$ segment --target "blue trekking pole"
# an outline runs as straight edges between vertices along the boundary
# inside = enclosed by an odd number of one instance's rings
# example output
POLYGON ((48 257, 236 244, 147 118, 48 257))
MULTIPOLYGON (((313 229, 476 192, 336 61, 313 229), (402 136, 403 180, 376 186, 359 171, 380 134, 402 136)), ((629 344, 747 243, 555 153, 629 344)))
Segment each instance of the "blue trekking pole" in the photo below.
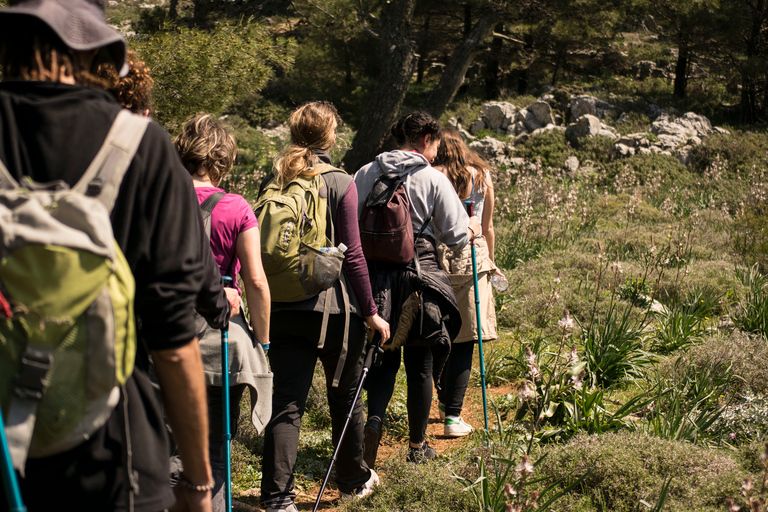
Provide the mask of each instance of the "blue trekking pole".
MULTIPOLYGON (((225 495, 225 504, 227 512, 232 510, 231 483, 231 437, 229 393, 229 375, 228 352, 228 331, 222 328, 221 333, 222 373, 223 413, 223 437, 225 448, 226 470, 225 495)), ((233 286, 233 281, 231 277, 227 276, 223 276, 224 286, 229 287, 233 286)))
MULTIPOLYGON (((481 323, 481 316, 478 281, 478 273, 474 239, 470 241, 471 245, 471 250, 473 270, 474 286, 474 293, 476 310, 477 328, 477 334, 479 349, 480 372, 482 389, 483 405, 485 428, 487 432, 488 428, 488 419, 484 362, 481 323)), ((473 216, 473 201, 465 201, 470 216, 473 216)))
POLYGON ((2 476, 5 493, 10 512, 26 512, 26 508, 23 504, 21 497, 19 486, 14 469, 12 464, 3 421, 1 413, 0 416, 0 449, 2 452, 2 476))

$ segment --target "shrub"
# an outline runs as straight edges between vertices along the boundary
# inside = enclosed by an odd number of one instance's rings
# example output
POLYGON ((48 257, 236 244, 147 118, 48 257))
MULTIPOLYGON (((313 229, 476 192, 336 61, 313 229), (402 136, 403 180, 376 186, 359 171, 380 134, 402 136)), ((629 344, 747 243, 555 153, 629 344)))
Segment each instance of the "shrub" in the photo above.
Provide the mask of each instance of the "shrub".
POLYGON ((131 46, 150 67, 155 83, 153 97, 156 107, 155 118, 171 132, 177 130, 184 121, 193 115, 201 112, 220 113, 236 98, 259 92, 274 75, 274 67, 290 67, 295 44, 279 40, 275 41, 261 25, 248 21, 235 24, 221 23, 213 30, 178 28, 172 31, 155 33, 131 40, 131 46))
POLYGON ((714 434, 720 436, 725 443, 742 444, 763 439, 766 434, 766 425, 768 425, 768 398, 751 392, 747 391, 736 404, 726 407, 719 418, 713 423, 709 430, 714 434))
POLYGON ((569 147, 567 143, 563 132, 556 130, 549 130, 531 137, 526 141, 522 147, 517 147, 515 150, 516 155, 532 161, 539 157, 541 164, 546 167, 562 168, 569 151, 569 147))
POLYGON ((749 271, 739 274, 743 284, 748 287, 747 293, 743 300, 739 302, 739 306, 733 319, 736 325, 745 331, 762 335, 765 340, 768 340, 768 276, 761 273, 755 264, 749 271))
MULTIPOLYGON (((726 454, 713 450, 709 450, 686 443, 663 440, 638 433, 619 432, 600 435, 578 436, 566 445, 551 449, 537 471, 537 476, 547 475, 556 480, 570 474, 589 473, 580 488, 572 492, 575 502, 587 498, 592 505, 591 510, 634 511, 641 500, 654 504, 666 480, 672 476, 666 502, 670 510, 716 511, 721 509, 726 497, 738 495, 744 474, 737 462, 726 454)), ((551 510, 569 510, 556 503, 551 510)))
POLYGON ((371 496, 361 500, 350 501, 340 507, 345 512, 369 511, 374 512, 443 512, 449 510, 472 510, 476 508, 471 495, 463 490, 463 486, 452 478, 451 467, 443 462, 420 465, 394 460, 388 460, 382 464, 381 472, 384 476, 384 485, 379 486, 371 496))
POLYGON ((768 151, 768 134, 752 131, 732 130, 730 135, 714 135, 706 139, 702 145, 695 147, 692 153, 692 169, 701 173, 709 166, 715 162, 717 158, 728 162, 727 169, 732 172, 737 171, 745 173, 754 166, 759 167, 765 167, 766 163, 765 158, 768 151))

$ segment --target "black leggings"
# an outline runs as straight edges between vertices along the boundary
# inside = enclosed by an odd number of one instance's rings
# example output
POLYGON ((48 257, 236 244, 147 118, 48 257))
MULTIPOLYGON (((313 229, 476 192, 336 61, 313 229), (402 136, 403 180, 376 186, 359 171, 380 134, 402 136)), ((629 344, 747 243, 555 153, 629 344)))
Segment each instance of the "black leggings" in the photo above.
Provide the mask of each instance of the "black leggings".
POLYGON ((460 416, 471 373, 472 360, 475 342, 468 341, 453 344, 444 370, 440 376, 435 376, 438 398, 441 403, 445 404, 445 416, 460 416))
MULTIPOLYGON (((432 347, 416 346, 407 346, 403 348, 403 361, 405 366, 407 379, 407 406, 409 426, 409 438, 412 443, 420 443, 424 441, 432 397, 432 389, 433 367, 438 374, 442 369, 448 356, 449 348, 441 345, 433 345, 432 347)), ((368 396, 368 417, 376 416, 383 419, 394 390, 396 375, 399 369, 401 356, 399 349, 385 352, 381 366, 372 368, 369 375, 367 384, 368 396)))

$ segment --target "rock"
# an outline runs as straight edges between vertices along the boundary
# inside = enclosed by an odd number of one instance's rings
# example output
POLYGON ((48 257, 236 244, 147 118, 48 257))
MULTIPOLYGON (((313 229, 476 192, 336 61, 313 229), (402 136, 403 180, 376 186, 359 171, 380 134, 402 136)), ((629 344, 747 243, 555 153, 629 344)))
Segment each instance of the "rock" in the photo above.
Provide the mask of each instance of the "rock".
POLYGON ((530 136, 527 132, 524 132, 516 136, 513 142, 514 145, 518 145, 523 144, 528 140, 530 136))
POLYGON ((633 67, 633 73, 636 78, 642 80, 651 77, 653 71, 657 69, 655 63, 652 61, 643 60, 636 63, 633 67))
POLYGON ((578 144, 578 140, 584 137, 595 137, 601 130, 599 119, 592 115, 584 115, 576 120, 576 122, 569 125, 566 130, 566 137, 573 145, 578 144))
POLYGON ((533 136, 541 134, 552 130, 565 131, 565 127, 560 127, 553 124, 549 124, 544 127, 540 128, 539 128, 530 133, 531 136, 533 136))
POLYGON ((687 166, 692 163, 693 151, 694 147, 690 145, 686 145, 678 148, 675 155, 681 164, 687 166))
POLYGON ((507 150, 507 146, 504 142, 490 137, 485 137, 485 138, 471 142, 469 147, 488 160, 498 162, 500 158, 506 157, 507 150))
POLYGON ((481 112, 481 117, 485 122, 486 127, 495 130, 506 130, 515 118, 518 108, 510 103, 504 102, 491 102, 483 105, 481 112))
POLYGON ((640 147, 636 149, 638 155, 639 154, 651 154, 652 152, 650 148, 648 147, 640 147))
MULTIPOLYGON (((552 115, 552 110, 549 104, 545 102, 536 101, 524 109, 518 112, 516 118, 516 124, 521 122, 526 132, 532 132, 549 124, 554 124, 554 119, 552 115)), ((519 131, 514 134, 519 134, 519 131)))
POLYGON ((458 118, 452 117, 448 120, 448 122, 447 124, 451 127, 456 129, 460 128, 460 125, 457 119, 458 118))
POLYGON ((118 4, 118 2, 114 0, 109 0, 108 5, 110 7, 116 7, 118 4))
POLYGON ((716 133, 722 135, 729 135, 731 134, 730 131, 720 127, 714 127, 715 134, 716 133))
POLYGON ((486 128, 485 122, 481 119, 478 119, 475 121, 470 125, 469 132, 473 135, 486 128))
POLYGON ((575 120, 587 114, 595 116, 601 119, 605 116, 605 114, 615 108, 613 105, 592 96, 583 95, 581 96, 576 96, 572 98, 569 107, 571 114, 570 119, 575 120))
POLYGON ((469 143, 470 141, 474 140, 474 137, 466 130, 462 128, 460 128, 457 130, 464 141, 465 143, 469 143))
POLYGON ((554 86, 550 84, 545 84, 540 87, 537 91, 537 95, 543 95, 550 92, 555 90, 554 86))
POLYGON ((525 164, 525 159, 517 157, 514 158, 510 158, 508 159, 510 168, 511 167, 520 168, 524 166, 525 164))
POLYGON ((619 138, 617 134, 610 130, 603 129, 601 128, 598 133, 597 135, 605 137, 612 139, 614 139, 619 138))
POLYGON ((563 124, 563 118, 560 114, 556 114, 555 116, 554 114, 554 119, 555 125, 560 126, 563 124))
POLYGON ((570 156, 565 160, 564 164, 564 168, 568 173, 572 174, 576 172, 579 168, 579 162, 578 158, 574 156, 570 156))
POLYGON ((611 158, 614 159, 624 158, 632 156, 636 154, 635 148, 622 144, 615 144, 611 150, 611 158))

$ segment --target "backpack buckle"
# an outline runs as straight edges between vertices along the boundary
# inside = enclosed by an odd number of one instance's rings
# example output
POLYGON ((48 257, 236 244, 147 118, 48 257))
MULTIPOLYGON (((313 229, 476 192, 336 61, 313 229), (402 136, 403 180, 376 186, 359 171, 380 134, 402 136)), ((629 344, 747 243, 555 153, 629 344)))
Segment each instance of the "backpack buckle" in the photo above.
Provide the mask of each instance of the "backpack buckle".
POLYGON ((102 179, 96 176, 87 186, 86 195, 90 197, 94 197, 98 196, 101 192, 103 188, 104 183, 102 179))
POLYGON ((21 358, 21 368, 19 372, 15 377, 13 390, 14 395, 22 399, 40 401, 46 388, 45 379, 51 367, 53 358, 51 349, 37 348, 27 346, 21 358))

